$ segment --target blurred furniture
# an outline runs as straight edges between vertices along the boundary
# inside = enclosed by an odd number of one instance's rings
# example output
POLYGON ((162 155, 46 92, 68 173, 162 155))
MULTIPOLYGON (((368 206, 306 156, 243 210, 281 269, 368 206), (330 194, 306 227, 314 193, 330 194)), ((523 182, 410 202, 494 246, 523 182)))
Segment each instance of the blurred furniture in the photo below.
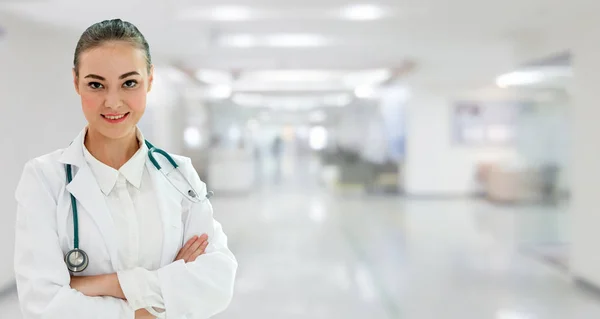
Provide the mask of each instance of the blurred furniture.
POLYGON ((350 188, 363 190, 372 193, 397 193, 401 188, 399 184, 400 178, 400 166, 397 162, 374 163, 366 161, 360 157, 357 153, 341 149, 325 152, 321 154, 323 168, 322 175, 322 179, 327 186, 334 185, 339 189, 346 189, 350 188))
POLYGON ((402 166, 400 163, 392 162, 386 162, 381 164, 373 164, 371 180, 368 183, 368 190, 372 193, 396 193, 401 192, 402 188, 400 184, 401 177, 400 175, 402 166))
POLYGON ((502 203, 514 203, 537 202, 543 200, 543 182, 542 175, 538 170, 530 168, 518 168, 496 163, 482 163, 477 170, 477 177, 483 188, 484 196, 491 201, 502 203))

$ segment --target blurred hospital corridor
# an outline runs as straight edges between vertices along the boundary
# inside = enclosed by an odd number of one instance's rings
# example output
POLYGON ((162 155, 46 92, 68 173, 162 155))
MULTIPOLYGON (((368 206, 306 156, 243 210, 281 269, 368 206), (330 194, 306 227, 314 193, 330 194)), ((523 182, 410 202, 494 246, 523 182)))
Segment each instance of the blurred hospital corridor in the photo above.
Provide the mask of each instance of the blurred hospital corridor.
POLYGON ((236 298, 229 309, 218 318, 474 318, 516 319, 543 318, 594 318, 600 314, 600 304, 594 296, 571 285, 563 268, 537 255, 531 249, 543 245, 553 246, 564 242, 566 234, 564 207, 535 206, 526 208, 498 207, 477 199, 415 199, 386 196, 358 196, 350 194, 328 192, 313 181, 309 182, 302 178, 312 164, 308 161, 296 167, 298 174, 290 174, 285 181, 268 185, 242 199, 215 199, 216 210, 241 212, 225 219, 224 224, 232 235, 231 246, 239 258, 240 268, 236 298))
MULTIPOLYGON (((500 207, 480 199, 436 199, 402 198, 386 195, 370 196, 358 195, 354 192, 328 192, 316 177, 321 167, 317 160, 283 156, 283 166, 291 167, 278 179, 274 179, 274 158, 265 159, 262 185, 248 194, 215 194, 212 201, 218 219, 229 236, 229 244, 240 264, 234 298, 229 309, 215 318, 399 318, 467 318, 530 319, 595 318, 600 315, 600 303, 594 295, 571 284, 560 261, 542 258, 532 248, 546 245, 551 248, 566 241, 565 206, 500 207)), ((20 318, 15 293, 2 295, 2 318, 20 318)))
POLYGON ((430 0, 426 1, 270 0, 138 0, 83 3, 73 0, 0 0, 0 148, 5 151, 0 191, 0 319, 68 318, 95 306, 95 319, 111 311, 149 318, 164 309, 169 319, 210 317, 221 319, 600 319, 600 195, 600 89, 600 40, 599 0, 430 0), (213 234, 186 259, 179 255, 188 237, 202 231, 213 234), (116 275, 136 270, 148 275, 128 282, 116 275), (131 282, 136 282, 149 297, 136 299, 131 282), (71 164, 87 181, 72 181, 71 164), (102 289, 95 300, 88 288, 102 289), (174 157, 155 162, 160 153, 174 157))

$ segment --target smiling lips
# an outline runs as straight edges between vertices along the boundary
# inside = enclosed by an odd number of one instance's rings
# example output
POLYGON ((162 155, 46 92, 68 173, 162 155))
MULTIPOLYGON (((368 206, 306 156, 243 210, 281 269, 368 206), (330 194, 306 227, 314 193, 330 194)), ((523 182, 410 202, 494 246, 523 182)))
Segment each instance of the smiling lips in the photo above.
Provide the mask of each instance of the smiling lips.
POLYGON ((122 122, 128 117, 130 113, 128 111, 127 113, 121 114, 103 114, 101 115, 107 122, 115 124, 118 123, 122 122))

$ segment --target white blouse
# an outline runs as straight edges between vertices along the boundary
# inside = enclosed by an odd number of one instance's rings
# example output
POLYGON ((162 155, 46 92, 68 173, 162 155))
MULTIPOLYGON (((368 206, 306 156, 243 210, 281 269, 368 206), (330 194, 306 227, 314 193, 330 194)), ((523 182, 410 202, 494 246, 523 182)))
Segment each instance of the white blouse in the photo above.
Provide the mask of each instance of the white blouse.
POLYGON ((156 270, 160 268, 161 257, 163 242, 163 232, 162 221, 156 196, 145 162, 148 150, 142 133, 137 128, 137 136, 141 148, 118 170, 98 161, 83 144, 84 156, 93 173, 106 200, 117 233, 118 255, 126 270, 118 272, 119 282, 129 304, 134 310, 144 308, 159 317, 165 307, 156 270))

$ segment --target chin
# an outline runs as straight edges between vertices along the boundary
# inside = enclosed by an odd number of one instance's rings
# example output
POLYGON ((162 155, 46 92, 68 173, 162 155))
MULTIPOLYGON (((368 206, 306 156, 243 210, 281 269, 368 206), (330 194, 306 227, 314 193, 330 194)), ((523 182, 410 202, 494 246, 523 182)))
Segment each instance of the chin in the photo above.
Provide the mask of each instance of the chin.
POLYGON ((99 129, 95 130, 101 135, 109 139, 121 139, 129 136, 135 128, 135 126, 131 126, 115 127, 103 127, 99 129))

